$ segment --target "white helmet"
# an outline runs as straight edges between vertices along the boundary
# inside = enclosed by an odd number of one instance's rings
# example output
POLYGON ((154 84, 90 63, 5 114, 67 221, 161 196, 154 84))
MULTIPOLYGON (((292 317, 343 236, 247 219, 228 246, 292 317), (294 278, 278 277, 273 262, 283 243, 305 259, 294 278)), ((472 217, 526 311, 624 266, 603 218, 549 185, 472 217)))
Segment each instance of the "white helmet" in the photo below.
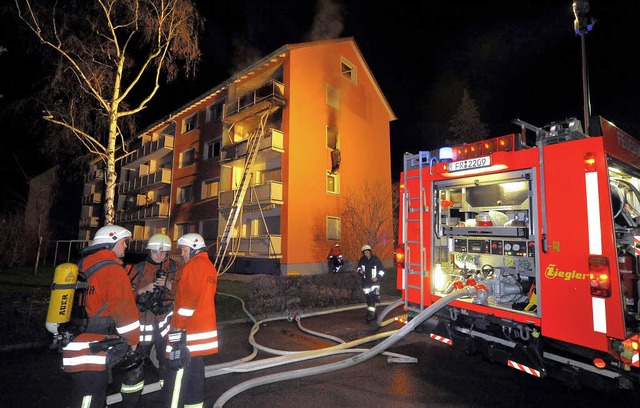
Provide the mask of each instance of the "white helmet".
POLYGON ((156 251, 160 251, 167 252, 171 250, 171 241, 169 237, 161 233, 157 233, 150 237, 147 244, 146 249, 156 251))
POLYGON ((99 228, 94 237, 89 246, 102 245, 109 244, 107 245, 112 245, 116 243, 120 240, 124 238, 131 237, 132 235, 130 231, 120 226, 113 225, 110 225, 99 228))
POLYGON ((363 253, 366 250, 372 251, 372 250, 371 246, 367 244, 368 245, 364 245, 361 250, 363 253))
POLYGON ((188 233, 179 238, 177 242, 177 246, 186 246, 193 250, 201 249, 202 248, 206 248, 205 242, 203 238, 200 234, 194 233, 188 233))

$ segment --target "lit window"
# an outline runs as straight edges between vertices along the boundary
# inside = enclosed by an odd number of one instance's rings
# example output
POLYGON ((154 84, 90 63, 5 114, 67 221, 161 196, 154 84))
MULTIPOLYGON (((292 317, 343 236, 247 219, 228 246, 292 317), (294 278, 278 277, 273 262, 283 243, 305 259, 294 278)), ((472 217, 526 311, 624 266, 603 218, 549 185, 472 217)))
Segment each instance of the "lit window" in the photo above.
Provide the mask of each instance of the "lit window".
POLYGON ((181 168, 189 166, 195 163, 196 152, 194 147, 190 149, 180 153, 179 158, 179 168, 181 168))
POLYGON ((201 199, 205 199, 215 197, 217 197, 219 189, 219 181, 217 180, 207 180, 202 182, 202 184, 201 199))
POLYGON ((330 106, 336 109, 340 109, 340 104, 339 93, 338 89, 334 88, 327 84, 326 89, 326 103, 330 106))
POLYGON ((339 194, 340 193, 339 178, 339 174, 335 173, 327 172, 327 192, 335 194, 339 194))
POLYGON ((191 185, 184 185, 186 186, 178 187, 177 192, 176 203, 179 204, 189 202, 191 202, 193 198, 193 186, 191 185))
POLYGON ((173 240, 176 241, 182 236, 188 233, 192 232, 192 224, 188 223, 177 223, 174 225, 173 236, 173 240))
POLYGON ((204 146, 203 159, 205 160, 210 159, 214 157, 220 156, 220 150, 221 144, 220 140, 216 140, 214 141, 210 141, 205 143, 204 146))
POLYGON ((183 133, 184 133, 188 132, 197 128, 197 113, 195 113, 184 120, 183 133))
POLYGON ((341 71, 341 74, 355 84, 356 82, 357 84, 357 68, 350 62, 345 58, 341 57, 340 67, 341 71))
POLYGON ((327 240, 340 240, 340 223, 341 221, 339 217, 334 217, 328 216, 326 220, 327 236, 327 240))

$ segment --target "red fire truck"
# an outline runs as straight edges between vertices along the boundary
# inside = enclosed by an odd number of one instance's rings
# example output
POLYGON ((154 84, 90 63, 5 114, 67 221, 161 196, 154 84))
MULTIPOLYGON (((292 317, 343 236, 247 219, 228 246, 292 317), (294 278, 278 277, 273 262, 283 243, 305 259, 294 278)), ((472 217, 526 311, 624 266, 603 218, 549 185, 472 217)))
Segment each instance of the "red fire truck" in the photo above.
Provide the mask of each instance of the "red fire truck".
POLYGON ((400 178, 399 243, 396 254, 398 286, 410 315, 416 315, 452 292, 473 286, 474 294, 453 300, 415 330, 429 334, 432 339, 463 348, 469 353, 482 353, 491 361, 500 362, 534 376, 556 378, 576 386, 634 388, 640 380, 640 320, 638 283, 640 244, 640 143, 608 121, 596 117, 590 128, 592 136, 583 135, 580 122, 574 119, 553 123, 540 128, 518 120, 519 133, 459 146, 404 156, 404 169, 400 178))

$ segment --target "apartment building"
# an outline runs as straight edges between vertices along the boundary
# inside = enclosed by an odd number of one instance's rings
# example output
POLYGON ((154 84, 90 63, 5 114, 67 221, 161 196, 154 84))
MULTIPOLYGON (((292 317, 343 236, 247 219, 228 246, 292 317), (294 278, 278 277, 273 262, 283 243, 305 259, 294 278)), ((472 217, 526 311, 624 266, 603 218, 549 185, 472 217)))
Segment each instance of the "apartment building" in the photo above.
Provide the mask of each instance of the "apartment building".
POLYGON ((100 159, 94 159, 89 164, 89 171, 83 175, 83 190, 81 200, 81 214, 79 224, 78 240, 85 241, 92 239, 95 233, 104 223, 104 204, 105 177, 104 162, 100 159))
POLYGON ((361 187, 364 182, 383 185, 383 194, 391 197, 390 138, 389 124, 395 117, 352 37, 332 40, 285 45, 149 127, 129 146, 133 153, 123 161, 119 173, 116 223, 130 229, 134 235, 130 250, 143 251, 148 238, 156 232, 166 233, 175 241, 186 232, 199 232, 212 246, 210 253, 220 271, 282 275, 294 273, 309 274, 326 272, 326 249, 341 239, 341 211, 344 193, 361 187))

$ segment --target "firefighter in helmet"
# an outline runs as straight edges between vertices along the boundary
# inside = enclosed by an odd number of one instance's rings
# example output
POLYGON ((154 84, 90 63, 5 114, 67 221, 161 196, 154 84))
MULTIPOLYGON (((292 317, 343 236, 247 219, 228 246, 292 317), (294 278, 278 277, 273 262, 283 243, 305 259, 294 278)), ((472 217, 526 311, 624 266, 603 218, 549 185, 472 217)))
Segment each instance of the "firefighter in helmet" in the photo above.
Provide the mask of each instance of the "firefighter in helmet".
MULTIPOLYGON (((178 263, 169 257, 172 245, 170 238, 164 234, 158 233, 149 238, 146 248, 149 252, 145 260, 134 265, 129 271, 129 276, 139 312, 140 322, 140 340, 138 352, 144 359, 155 357, 158 363, 161 386, 165 365, 165 354, 166 342, 162 334, 169 325, 172 314, 175 291, 173 285, 178 267, 178 263)), ((130 368, 125 372, 120 390, 123 400, 123 407, 136 407, 145 384, 144 366, 142 364, 130 368)))
POLYGON ((167 368, 164 375, 164 384, 162 392, 164 407, 180 406, 203 406, 205 377, 203 356, 218 353, 218 340, 214 297, 217 289, 217 272, 208 255, 208 249, 202 236, 196 233, 188 233, 179 238, 177 243, 185 263, 176 278, 176 293, 173 310, 173 314, 167 337, 167 368))
POLYGON ((343 260, 342 251, 339 244, 337 242, 332 248, 329 253, 328 258, 329 271, 337 274, 343 265, 343 260))
POLYGON ((367 244, 362 247, 362 256, 358 262, 357 272, 359 273, 362 279, 362 286, 367 305, 366 321, 374 321, 377 316, 376 311, 376 302, 379 301, 380 287, 381 280, 384 275, 383 265, 381 261, 377 256, 373 254, 371 246, 367 244))
POLYGON ((109 371, 112 365, 122 360, 136 349, 140 335, 140 327, 136 305, 127 274, 121 263, 131 232, 120 226, 110 225, 99 228, 88 247, 83 252, 83 257, 79 264, 79 270, 87 276, 88 289, 84 295, 84 303, 73 307, 85 310, 88 321, 85 329, 63 348, 63 370, 71 375, 71 396, 70 407, 104 407, 106 403, 106 393, 110 379, 109 371))

